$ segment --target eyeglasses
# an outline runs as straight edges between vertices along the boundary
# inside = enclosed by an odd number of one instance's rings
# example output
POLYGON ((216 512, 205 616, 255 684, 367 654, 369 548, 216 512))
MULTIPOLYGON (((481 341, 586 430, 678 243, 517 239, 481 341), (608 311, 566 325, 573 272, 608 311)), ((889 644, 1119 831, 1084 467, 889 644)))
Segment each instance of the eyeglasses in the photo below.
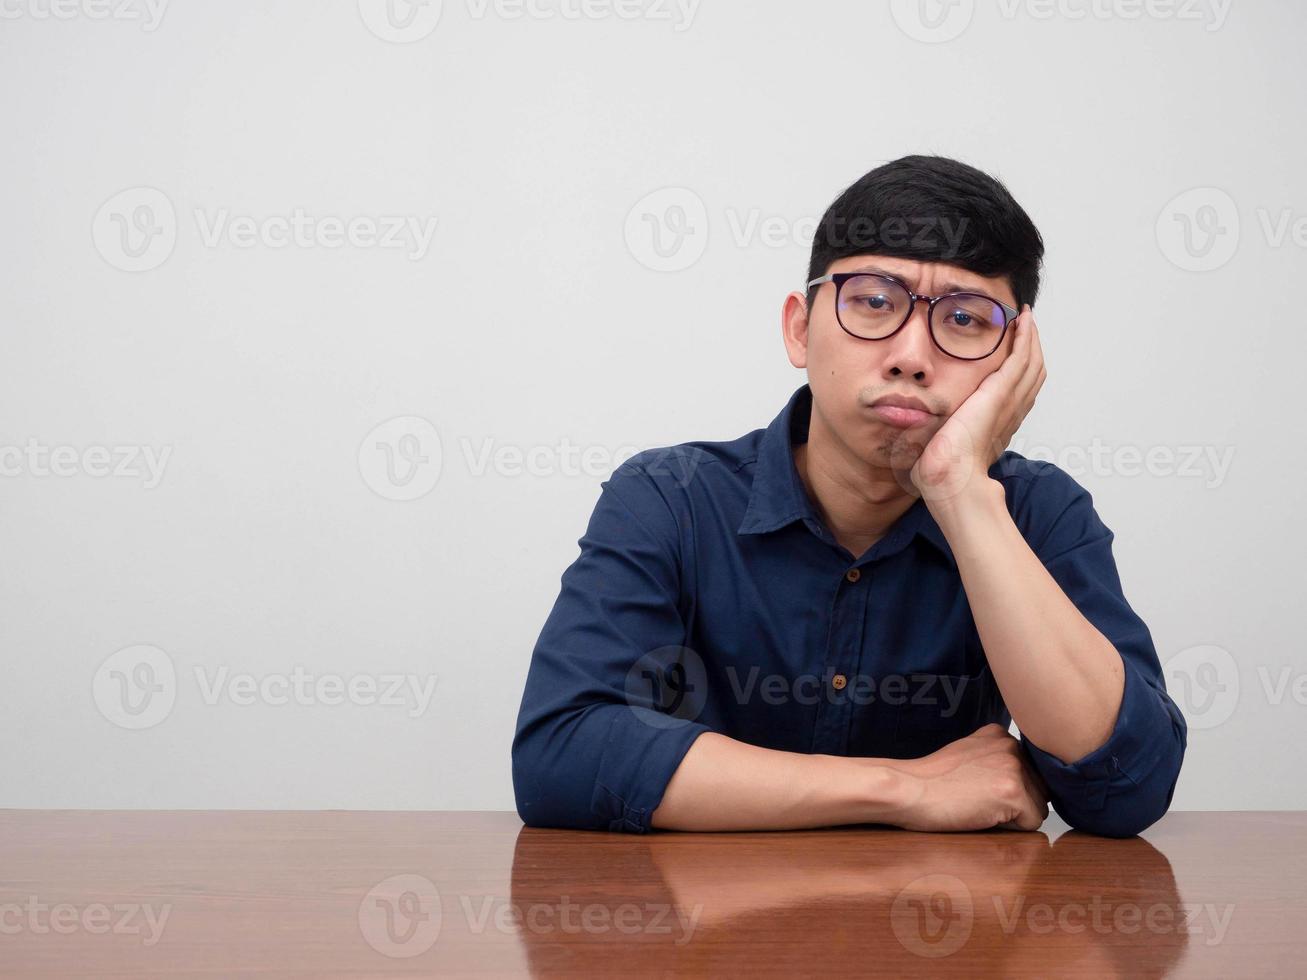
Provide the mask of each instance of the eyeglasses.
POLYGON ((956 292, 934 297, 915 294, 900 279, 884 274, 846 272, 832 273, 808 282, 809 289, 831 281, 836 285, 836 319, 845 332, 860 339, 883 340, 897 333, 908 321, 918 301, 927 301, 929 331, 935 345, 944 353, 963 360, 982 360, 998 349, 1010 323, 1020 315, 1018 310, 982 294, 970 292, 956 292))

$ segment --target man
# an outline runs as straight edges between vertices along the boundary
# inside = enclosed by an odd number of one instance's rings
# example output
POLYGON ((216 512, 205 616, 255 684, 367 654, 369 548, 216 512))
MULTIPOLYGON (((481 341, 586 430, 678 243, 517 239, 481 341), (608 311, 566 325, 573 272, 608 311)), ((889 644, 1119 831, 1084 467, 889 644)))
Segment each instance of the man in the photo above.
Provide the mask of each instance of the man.
POLYGON ((789 361, 809 378, 770 425, 729 442, 696 442, 640 453, 608 479, 533 653, 511 756, 518 811, 528 825, 631 831, 791 829, 875 822, 917 830, 1038 829, 1052 805, 1074 828, 1110 836, 1133 836, 1157 820, 1170 805, 1187 741, 1186 721, 1166 693, 1151 634, 1124 597, 1111 549, 1113 534, 1096 515, 1090 494, 1060 468, 1005 450, 1046 378, 1033 309, 1044 245, 1032 221, 997 180, 953 159, 912 155, 873 169, 832 203, 815 234, 806 290, 786 297, 781 323, 789 361))

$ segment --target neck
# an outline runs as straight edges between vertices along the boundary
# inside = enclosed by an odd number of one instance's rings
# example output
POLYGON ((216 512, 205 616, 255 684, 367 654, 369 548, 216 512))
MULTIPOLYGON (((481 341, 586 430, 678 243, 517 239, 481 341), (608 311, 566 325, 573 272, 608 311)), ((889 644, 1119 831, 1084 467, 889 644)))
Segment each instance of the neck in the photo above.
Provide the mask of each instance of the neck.
POLYGON ((793 447, 795 464, 802 483, 820 516, 837 541, 857 558, 876 541, 920 498, 904 488, 911 485, 907 472, 869 463, 856 455, 825 426, 814 406, 810 419, 808 440, 793 447))

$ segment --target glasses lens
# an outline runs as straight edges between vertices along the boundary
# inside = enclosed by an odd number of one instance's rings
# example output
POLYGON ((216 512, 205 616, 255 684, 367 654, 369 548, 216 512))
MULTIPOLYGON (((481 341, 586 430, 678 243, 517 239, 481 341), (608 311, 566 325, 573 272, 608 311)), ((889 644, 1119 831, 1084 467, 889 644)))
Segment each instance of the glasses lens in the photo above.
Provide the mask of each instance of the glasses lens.
POLYGON ((858 275, 847 280, 840 291, 837 313, 842 326, 851 333, 866 339, 880 339, 894 332, 903 322, 910 310, 910 297, 906 290, 892 281, 875 275, 858 275))
POLYGON ((936 340, 945 351, 957 357, 968 358, 984 357, 996 350, 1004 331, 1006 320, 1002 307, 987 297, 971 294, 959 293, 944 297, 937 303, 933 312, 932 327, 936 340))

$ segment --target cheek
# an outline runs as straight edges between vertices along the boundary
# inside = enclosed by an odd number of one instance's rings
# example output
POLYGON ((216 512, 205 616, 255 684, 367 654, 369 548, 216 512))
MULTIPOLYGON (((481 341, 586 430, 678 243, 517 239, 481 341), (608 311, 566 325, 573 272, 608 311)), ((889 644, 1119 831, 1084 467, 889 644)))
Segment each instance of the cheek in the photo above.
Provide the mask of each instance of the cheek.
POLYGON ((809 342, 809 369, 826 377, 846 375, 849 373, 849 367, 856 353, 844 342, 851 339, 836 324, 823 324, 811 334, 809 342))
POLYGON ((948 384, 941 384, 938 389, 938 394, 949 407, 944 418, 952 415, 975 391, 990 372, 996 368, 986 362, 983 368, 973 366, 960 375, 949 379, 948 384))

